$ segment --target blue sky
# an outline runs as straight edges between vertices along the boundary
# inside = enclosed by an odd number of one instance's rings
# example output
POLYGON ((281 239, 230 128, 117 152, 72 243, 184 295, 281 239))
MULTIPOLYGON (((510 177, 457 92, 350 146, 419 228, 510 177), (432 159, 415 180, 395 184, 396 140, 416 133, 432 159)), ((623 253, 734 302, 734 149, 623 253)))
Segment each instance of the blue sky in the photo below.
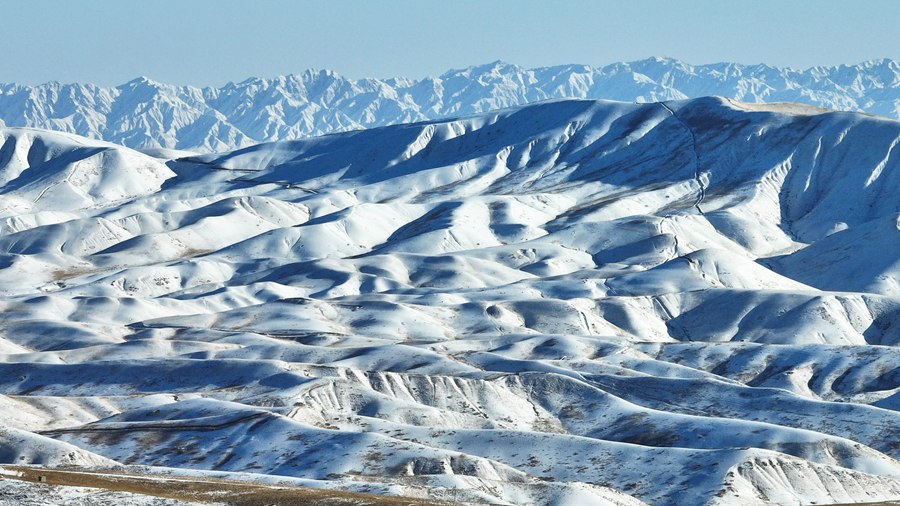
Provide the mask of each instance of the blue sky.
POLYGON ((118 84, 140 75, 178 84, 218 85, 252 76, 270 77, 315 68, 329 68, 351 77, 427 76, 447 70, 499 59, 529 67, 569 63, 599 65, 654 56, 670 56, 692 63, 732 61, 804 68, 815 65, 834 65, 878 58, 900 59, 900 35, 895 31, 900 12, 899 0, 837 1, 833 0, 671 1, 655 0, 558 2, 525 0, 313 1, 155 0, 140 2, 120 0, 0 0, 3 56, 0 60, 0 82, 38 83, 50 80, 118 84))

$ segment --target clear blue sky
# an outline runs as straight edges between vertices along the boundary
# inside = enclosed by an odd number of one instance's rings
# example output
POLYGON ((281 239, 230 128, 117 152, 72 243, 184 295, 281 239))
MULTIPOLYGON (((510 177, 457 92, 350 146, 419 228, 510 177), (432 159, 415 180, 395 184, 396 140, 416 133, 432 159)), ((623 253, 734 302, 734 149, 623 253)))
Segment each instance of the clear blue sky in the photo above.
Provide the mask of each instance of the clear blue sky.
POLYGON ((329 68, 350 77, 427 76, 447 70, 500 59, 528 67, 570 63, 599 65, 654 56, 669 56, 693 63, 732 61, 804 68, 815 65, 833 65, 879 58, 900 59, 900 0, 743 0, 632 0, 612 1, 460 0, 359 1, 205 0, 0 0, 0 82, 38 83, 50 80, 118 84, 140 75, 177 84, 218 85, 252 76, 270 77, 315 68, 329 68))

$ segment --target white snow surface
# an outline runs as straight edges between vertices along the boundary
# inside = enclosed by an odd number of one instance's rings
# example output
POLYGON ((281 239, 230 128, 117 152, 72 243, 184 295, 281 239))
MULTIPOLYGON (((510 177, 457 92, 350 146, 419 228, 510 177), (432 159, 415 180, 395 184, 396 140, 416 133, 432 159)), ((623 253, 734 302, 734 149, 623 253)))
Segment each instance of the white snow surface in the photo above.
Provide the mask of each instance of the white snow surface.
POLYGON ((322 486, 493 504, 792 504, 869 502, 900 499, 900 198, 900 121, 789 105, 756 107, 717 97, 643 104, 585 100, 550 101, 455 119, 393 126, 172 159, 68 134, 17 128, 0 129, 0 417, 0 463, 99 466, 126 464, 287 477, 322 486))
POLYGON ((579 98, 649 102, 719 95, 747 102, 797 102, 838 110, 859 111, 900 118, 900 63, 891 59, 873 60, 854 65, 797 69, 727 63, 693 65, 669 58, 658 57, 603 66, 565 65, 529 69, 500 61, 449 71, 440 76, 421 79, 349 79, 329 70, 314 70, 272 78, 251 78, 217 88, 171 85, 141 77, 116 87, 51 82, 35 86, 0 83, 0 126, 46 128, 114 142, 135 148, 172 148, 212 152, 249 146, 259 142, 298 139, 327 133, 474 114, 548 99, 579 98))

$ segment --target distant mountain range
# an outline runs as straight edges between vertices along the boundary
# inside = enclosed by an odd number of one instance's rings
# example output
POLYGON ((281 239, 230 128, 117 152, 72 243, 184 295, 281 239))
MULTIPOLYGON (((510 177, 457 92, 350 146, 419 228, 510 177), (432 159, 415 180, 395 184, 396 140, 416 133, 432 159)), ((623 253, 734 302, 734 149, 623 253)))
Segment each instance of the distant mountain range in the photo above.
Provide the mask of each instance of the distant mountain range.
POLYGON ((671 58, 652 58, 603 66, 567 65, 530 69, 500 62, 449 71, 437 78, 349 79, 329 70, 315 70, 270 79, 252 78, 218 88, 169 85, 142 77, 112 88, 86 84, 62 84, 54 82, 33 86, 0 83, 0 126, 25 126, 68 132, 138 148, 172 148, 208 152, 238 148, 268 141, 289 140, 342 131, 466 115, 554 98, 583 98, 646 102, 719 95, 747 102, 800 102, 838 110, 859 111, 900 118, 900 64, 892 59, 874 60, 858 64, 796 70, 765 65, 745 65, 730 63, 691 65, 671 58))

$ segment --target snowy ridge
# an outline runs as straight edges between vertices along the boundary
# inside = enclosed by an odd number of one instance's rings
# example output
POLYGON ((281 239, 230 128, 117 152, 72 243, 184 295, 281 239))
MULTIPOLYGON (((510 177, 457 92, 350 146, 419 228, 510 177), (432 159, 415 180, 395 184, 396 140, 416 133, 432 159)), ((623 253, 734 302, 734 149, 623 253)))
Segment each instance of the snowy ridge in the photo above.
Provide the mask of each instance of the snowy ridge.
POLYGON ((270 79, 252 78, 218 88, 167 85, 142 77, 113 88, 84 84, 49 83, 36 86, 0 84, 0 126, 35 127, 68 132, 142 149, 162 147, 212 152, 248 146, 260 142, 298 139, 327 133, 474 114, 553 98, 581 98, 647 102, 717 95, 747 102, 799 102, 836 110, 862 111, 890 117, 900 117, 900 64, 892 60, 874 60, 855 65, 810 68, 805 70, 727 63, 692 65, 668 58, 653 58, 598 67, 567 65, 530 69, 500 62, 449 71, 438 77, 420 79, 348 79, 328 70, 314 70, 270 79))
POLYGON ((897 254, 900 121, 793 105, 756 106, 717 97, 644 104, 586 100, 550 101, 457 119, 399 125, 164 160, 112 145, 64 134, 12 128, 0 130, 0 408, 5 426, 0 463, 57 462, 63 454, 95 466, 104 462, 292 477, 329 487, 495 504, 790 504, 871 502, 900 499, 900 296, 897 254))

